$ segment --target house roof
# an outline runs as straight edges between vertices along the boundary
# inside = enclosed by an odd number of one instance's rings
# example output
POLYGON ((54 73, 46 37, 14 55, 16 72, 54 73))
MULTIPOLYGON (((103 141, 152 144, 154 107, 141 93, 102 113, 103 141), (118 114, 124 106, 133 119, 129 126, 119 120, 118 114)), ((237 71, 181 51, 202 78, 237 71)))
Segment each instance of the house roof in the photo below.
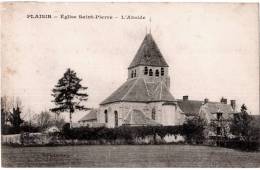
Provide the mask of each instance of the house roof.
POLYGON ((144 113, 139 110, 135 110, 135 109, 131 111, 130 111, 126 119, 125 119, 123 124, 126 125, 140 125, 153 126, 160 125, 160 124, 149 118, 144 115, 144 113))
POLYGON ((88 121, 93 120, 97 120, 97 114, 98 110, 96 109, 92 109, 91 111, 81 118, 78 122, 88 121))
POLYGON ((190 100, 178 100, 177 103, 181 110, 186 114, 195 114, 199 113, 200 107, 201 107, 203 103, 202 101, 190 100))
POLYGON ((219 113, 217 112, 226 113, 232 113, 233 111, 232 107, 230 106, 232 105, 220 103, 208 103, 206 104, 205 105, 205 106, 208 110, 210 113, 219 113))
POLYGON ((201 109, 204 109, 202 110, 208 113, 212 113, 209 116, 213 114, 218 113, 218 112, 225 113, 222 115, 226 118, 229 118, 231 113, 233 112, 232 106, 228 104, 224 104, 219 102, 209 102, 205 104, 204 103, 203 101, 193 100, 183 100, 179 99, 178 98, 177 103, 180 108, 184 113, 184 114, 189 115, 195 115, 199 114, 201 109))
POLYGON ((218 113, 223 113, 222 115, 224 119, 229 119, 233 117, 233 115, 232 115, 234 111, 233 110, 231 106, 232 105, 220 103, 218 102, 214 102, 216 103, 208 103, 203 105, 202 107, 202 111, 205 115, 206 112, 207 114, 208 119, 214 119, 217 117, 213 115, 215 114, 218 113))
POLYGON ((101 101, 101 105, 102 105, 115 102, 123 102, 121 101, 130 102, 143 102, 147 103, 152 102, 171 102, 176 100, 174 98, 167 88, 164 82, 146 82, 144 78, 140 77, 137 78, 128 80, 115 91, 107 98, 102 102, 101 101))
POLYGON ((141 65, 149 66, 164 67, 168 67, 168 65, 162 55, 160 51, 151 34, 147 34, 144 39, 135 56, 129 67, 130 68, 135 67, 141 65))

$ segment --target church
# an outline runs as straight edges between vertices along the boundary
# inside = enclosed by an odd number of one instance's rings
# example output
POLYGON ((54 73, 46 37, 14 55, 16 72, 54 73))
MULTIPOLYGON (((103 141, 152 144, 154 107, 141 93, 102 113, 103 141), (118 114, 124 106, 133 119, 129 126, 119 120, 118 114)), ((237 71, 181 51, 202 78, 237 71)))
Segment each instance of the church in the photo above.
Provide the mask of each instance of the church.
POLYGON ((180 120, 182 116, 177 106, 177 102, 169 90, 170 88, 170 78, 168 74, 168 70, 169 66, 165 60, 151 34, 147 34, 144 39, 135 56, 128 68, 128 77, 126 82, 124 83, 108 97, 100 103, 100 107, 97 114, 97 121, 100 123, 104 123, 106 127, 116 127, 124 125, 133 126, 174 125, 181 124, 180 120))
POLYGON ((101 126, 112 128, 120 126, 167 126, 182 125, 187 117, 198 115, 205 119, 209 123, 216 120, 220 114, 226 119, 230 119, 235 111, 236 113, 236 101, 231 99, 230 104, 227 103, 227 99, 223 98, 218 102, 212 102, 205 98, 204 101, 192 100, 188 99, 188 96, 183 96, 183 99, 175 99, 170 91, 170 78, 168 73, 169 69, 169 66, 164 58, 152 36, 149 32, 145 37, 141 44, 128 68, 128 76, 126 81, 109 96, 100 103, 100 107, 91 111, 79 121, 81 126, 88 126, 92 127, 101 126))

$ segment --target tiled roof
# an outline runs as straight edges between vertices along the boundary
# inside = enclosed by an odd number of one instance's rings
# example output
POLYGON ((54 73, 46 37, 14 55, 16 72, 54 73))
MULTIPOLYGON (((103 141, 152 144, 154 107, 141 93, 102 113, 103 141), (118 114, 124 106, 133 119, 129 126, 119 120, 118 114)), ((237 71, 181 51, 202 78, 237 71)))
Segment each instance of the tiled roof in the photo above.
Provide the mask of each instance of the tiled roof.
POLYGON ((178 100, 177 103, 181 110, 186 114, 198 114, 201 106, 202 106, 203 102, 202 101, 190 100, 178 100))
POLYGON ((162 55, 160 51, 151 34, 147 34, 144 39, 134 58, 129 67, 130 68, 140 65, 151 66, 164 67, 168 67, 168 65, 162 55))
POLYGON ((232 113, 233 111, 232 107, 230 106, 232 105, 220 103, 207 103, 206 105, 205 103, 205 108, 207 108, 210 113, 215 113, 219 112, 226 113, 232 113))
POLYGON ((195 115, 199 114, 202 109, 204 111, 202 112, 211 113, 207 116, 212 117, 214 116, 212 115, 218 112, 219 112, 223 113, 223 117, 226 118, 230 118, 233 111, 232 107, 228 104, 224 104, 219 102, 209 102, 205 104, 204 103, 203 101, 193 100, 180 100, 178 99, 177 101, 178 105, 183 112, 187 115, 195 115))
POLYGON ((126 101, 131 102, 145 102, 145 103, 162 101, 168 102, 175 101, 174 97, 171 94, 164 83, 162 82, 153 83, 149 82, 149 83, 145 81, 145 79, 141 77, 134 79, 129 79, 106 99, 100 104, 102 105, 110 103, 126 101))
POLYGON ((232 105, 220 103, 208 103, 202 106, 202 110, 204 113, 208 113, 207 116, 210 119, 215 119, 216 117, 215 113, 223 113, 222 115, 224 119, 229 119, 233 117, 232 112, 233 114, 233 110, 231 106, 232 105))
POLYGON ((141 126, 139 125, 148 126, 153 126, 160 125, 160 124, 149 118, 144 115, 144 113, 139 110, 132 110, 128 115, 126 119, 125 119, 123 124, 126 125, 132 125, 139 126, 137 125, 141 126))
POLYGON ((78 122, 88 121, 93 120, 97 120, 97 111, 99 110, 95 109, 92 109, 91 111, 81 118, 78 122))

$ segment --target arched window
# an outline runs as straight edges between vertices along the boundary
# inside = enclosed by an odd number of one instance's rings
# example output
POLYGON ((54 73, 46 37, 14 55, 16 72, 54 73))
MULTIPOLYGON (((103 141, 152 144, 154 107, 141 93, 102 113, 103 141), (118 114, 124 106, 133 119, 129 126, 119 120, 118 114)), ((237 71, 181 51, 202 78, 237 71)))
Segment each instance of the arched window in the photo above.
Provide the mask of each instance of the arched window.
POLYGON ((115 116, 115 127, 118 127, 118 112, 116 111, 114 112, 115 116))
POLYGON ((108 123, 108 117, 107 110, 104 111, 105 117, 105 123, 108 123))
POLYGON ((148 73, 148 68, 146 66, 144 69, 144 75, 147 75, 148 73))
POLYGON ((161 68, 161 76, 164 76, 164 68, 161 68))
POLYGON ((149 76, 153 76, 153 73, 152 69, 149 69, 149 76))
POLYGON ((131 72, 131 78, 133 78, 134 74, 133 69, 131 72))
POLYGON ((152 119, 155 120, 156 114, 155 108, 153 108, 152 111, 152 119))
POLYGON ((155 76, 158 77, 159 77, 159 72, 158 68, 155 72, 155 76))
POLYGON ((136 70, 134 70, 134 77, 136 77, 136 70))

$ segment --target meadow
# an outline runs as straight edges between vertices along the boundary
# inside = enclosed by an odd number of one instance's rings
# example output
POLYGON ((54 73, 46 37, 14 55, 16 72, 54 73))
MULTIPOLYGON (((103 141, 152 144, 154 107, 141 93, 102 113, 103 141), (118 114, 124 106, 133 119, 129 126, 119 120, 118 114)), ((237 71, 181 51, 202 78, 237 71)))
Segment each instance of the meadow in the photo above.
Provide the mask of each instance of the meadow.
POLYGON ((80 146, 69 146, 47 147, 18 147, 2 146, 2 167, 260 167, 260 152, 244 152, 236 150, 218 147, 199 146, 187 145, 82 145, 80 146))

